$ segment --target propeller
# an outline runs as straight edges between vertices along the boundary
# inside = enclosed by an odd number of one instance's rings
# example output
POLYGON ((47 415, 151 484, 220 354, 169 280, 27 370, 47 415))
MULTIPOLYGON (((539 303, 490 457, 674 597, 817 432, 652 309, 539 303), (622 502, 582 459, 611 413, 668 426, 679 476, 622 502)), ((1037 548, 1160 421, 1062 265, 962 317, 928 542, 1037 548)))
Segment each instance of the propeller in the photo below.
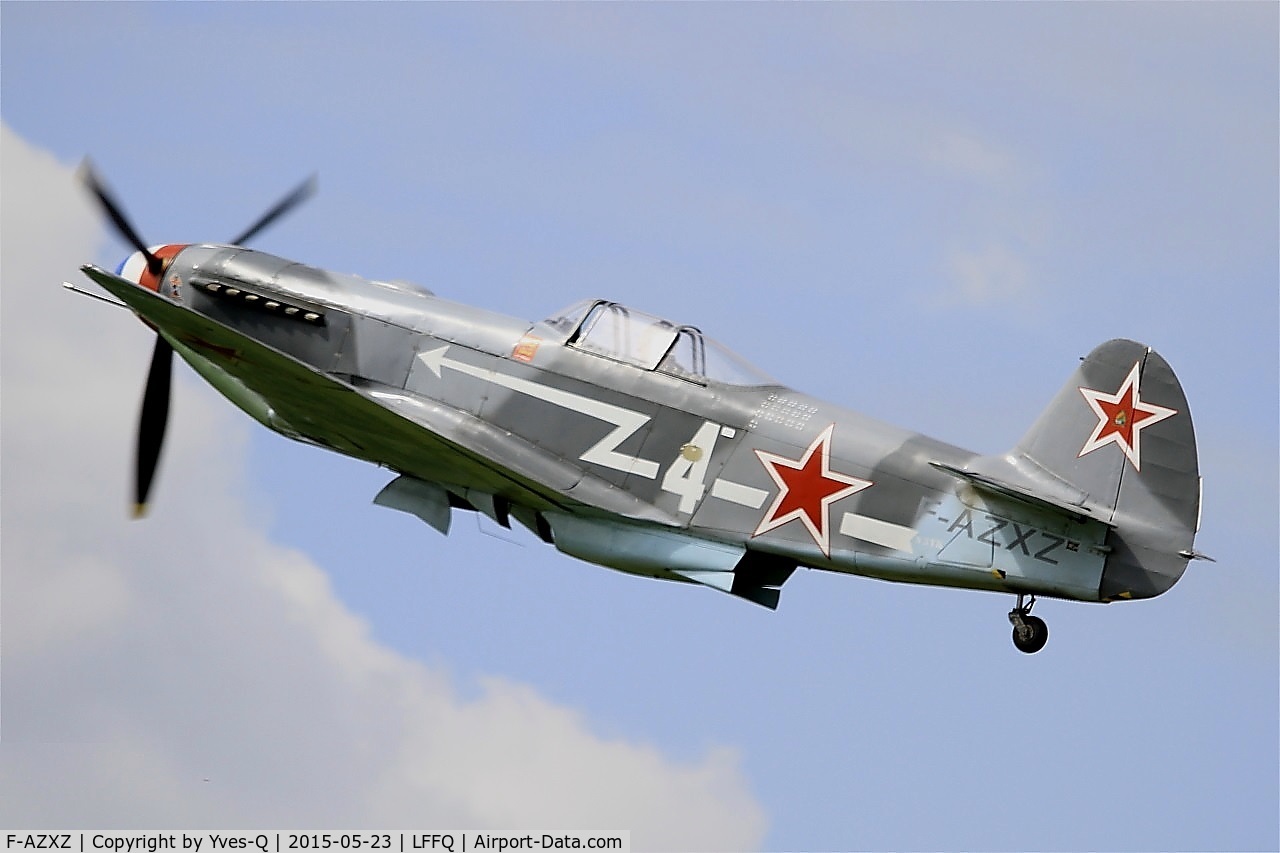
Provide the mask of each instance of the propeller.
POLYGON ((240 234, 231 240, 230 244, 239 246, 245 244, 260 232, 272 224, 278 219, 309 199, 316 191, 316 176, 312 175, 305 180, 265 213, 255 222, 240 234))
POLYGON ((145 516, 149 491, 155 474, 166 429, 169 407, 173 348, 164 337, 157 335, 140 412, 135 460, 135 500, 133 514, 136 519, 145 516))
POLYGON ((159 275, 162 269, 163 261, 155 256, 141 239, 120 206, 106 188, 93 167, 91 161, 86 158, 80 168, 80 178, 88 190, 95 195, 104 211, 111 220, 122 237, 145 257, 148 270, 154 275, 159 275))
MULTIPOLYGON (((173 347, 162 335, 157 333, 139 417, 135 462, 134 518, 142 517, 146 512, 148 497, 157 468, 166 430, 170 401, 173 347)), ((157 277, 164 271, 165 261, 157 256, 147 247, 115 198, 107 189, 87 158, 80 168, 80 179, 87 189, 93 194, 121 237, 144 256, 149 273, 157 277)), ((230 242, 234 245, 242 245, 313 195, 317 187, 314 174, 291 191, 230 242)))

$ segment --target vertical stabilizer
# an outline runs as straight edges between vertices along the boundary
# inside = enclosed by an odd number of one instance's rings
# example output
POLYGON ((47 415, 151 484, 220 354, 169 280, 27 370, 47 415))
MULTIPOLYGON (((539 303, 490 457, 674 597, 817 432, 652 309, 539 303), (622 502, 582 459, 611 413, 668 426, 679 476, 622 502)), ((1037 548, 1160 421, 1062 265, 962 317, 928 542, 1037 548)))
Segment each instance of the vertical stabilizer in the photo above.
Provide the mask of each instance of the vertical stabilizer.
POLYGON ((1104 600, 1151 597, 1166 591, 1180 578, 1191 556, 1199 517, 1200 483, 1193 425, 1185 394, 1168 363, 1152 349, 1130 340, 1111 340, 1092 351, 1013 451, 996 463, 1003 471, 992 471, 1049 498, 1081 507, 1081 511, 1114 525, 1107 542, 1110 548, 1098 596, 1104 600))

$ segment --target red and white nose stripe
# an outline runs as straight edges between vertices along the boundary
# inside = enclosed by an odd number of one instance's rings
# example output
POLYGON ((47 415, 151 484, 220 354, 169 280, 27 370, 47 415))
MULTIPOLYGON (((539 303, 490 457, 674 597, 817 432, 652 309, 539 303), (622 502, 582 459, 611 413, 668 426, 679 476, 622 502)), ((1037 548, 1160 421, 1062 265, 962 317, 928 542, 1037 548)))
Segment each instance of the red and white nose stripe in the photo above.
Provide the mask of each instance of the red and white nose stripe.
POLYGON ((119 276, 157 293, 164 271, 175 256, 190 244, 168 244, 149 248, 151 254, 162 261, 162 268, 158 274, 152 272, 148 267, 146 256, 141 252, 135 252, 123 261, 117 271, 119 276))

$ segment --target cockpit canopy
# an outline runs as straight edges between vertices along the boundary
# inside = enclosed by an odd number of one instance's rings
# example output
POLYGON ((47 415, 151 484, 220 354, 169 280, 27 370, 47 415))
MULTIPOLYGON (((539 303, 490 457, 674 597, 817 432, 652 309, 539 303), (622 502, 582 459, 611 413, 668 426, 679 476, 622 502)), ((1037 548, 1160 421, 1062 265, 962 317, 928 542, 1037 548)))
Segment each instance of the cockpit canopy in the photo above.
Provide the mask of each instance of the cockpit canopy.
POLYGON ((697 327, 685 325, 678 326, 664 319, 606 300, 592 299, 576 303, 543 322, 566 335, 566 345, 650 370, 654 370, 699 383, 708 382, 745 386, 775 385, 777 381, 748 363, 735 353, 713 340, 705 337, 697 327))

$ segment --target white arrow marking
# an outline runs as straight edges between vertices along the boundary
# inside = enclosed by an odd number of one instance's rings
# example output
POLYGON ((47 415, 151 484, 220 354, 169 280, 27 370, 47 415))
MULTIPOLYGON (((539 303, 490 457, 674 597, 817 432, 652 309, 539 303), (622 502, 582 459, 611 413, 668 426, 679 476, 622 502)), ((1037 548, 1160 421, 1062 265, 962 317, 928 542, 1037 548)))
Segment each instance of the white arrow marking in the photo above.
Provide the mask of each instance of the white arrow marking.
MULTIPOLYGON (((441 371, 444 360, 444 356, 448 349, 447 345, 434 350, 419 353, 417 358, 439 378, 442 376, 441 371)), ((450 360, 450 366, 457 368, 458 364, 450 360)))
POLYGON ((499 372, 446 358, 447 346, 419 353, 417 358, 439 378, 443 367, 447 367, 465 374, 597 419, 614 425, 615 429, 581 455, 580 460, 655 480, 659 471, 659 463, 618 452, 616 448, 650 421, 649 416, 627 409, 499 372))

